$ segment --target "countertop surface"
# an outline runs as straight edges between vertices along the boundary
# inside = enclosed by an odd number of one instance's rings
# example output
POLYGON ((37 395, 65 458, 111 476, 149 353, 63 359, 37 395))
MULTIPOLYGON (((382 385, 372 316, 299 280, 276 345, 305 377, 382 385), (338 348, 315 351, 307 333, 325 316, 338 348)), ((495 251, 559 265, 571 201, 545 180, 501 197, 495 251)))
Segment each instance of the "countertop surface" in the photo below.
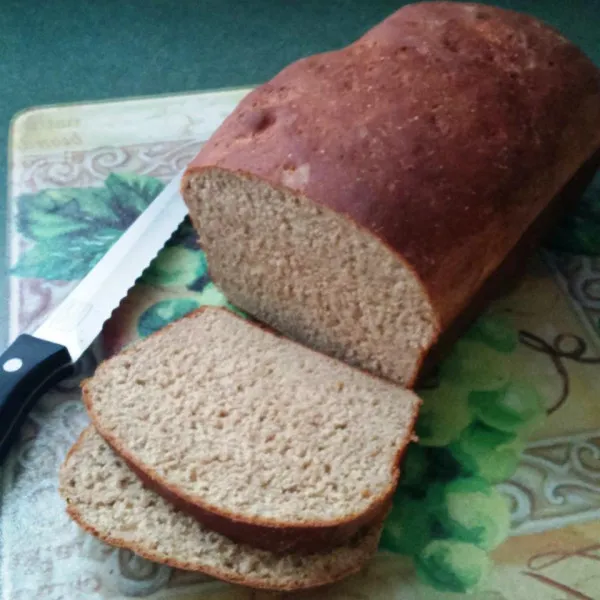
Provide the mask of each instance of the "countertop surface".
MULTIPOLYGON (((393 0, 288 0, 182 0, 178 1, 156 0, 149 2, 143 0, 88 2, 61 0, 50 2, 3 0, 0 12, 0 196, 3 219, 5 215, 8 131, 11 118, 18 112, 33 106, 181 92, 260 83, 269 78, 290 61, 305 55, 338 47, 350 42, 404 3, 393 0)), ((561 29, 564 34, 582 47, 596 62, 600 63, 600 0, 547 1, 539 0, 503 0, 495 3, 501 6, 532 13, 561 29)), ((0 297, 5 298, 4 259, 0 276, 0 297)), ((0 228, 0 246, 5 248, 5 229, 0 228)))

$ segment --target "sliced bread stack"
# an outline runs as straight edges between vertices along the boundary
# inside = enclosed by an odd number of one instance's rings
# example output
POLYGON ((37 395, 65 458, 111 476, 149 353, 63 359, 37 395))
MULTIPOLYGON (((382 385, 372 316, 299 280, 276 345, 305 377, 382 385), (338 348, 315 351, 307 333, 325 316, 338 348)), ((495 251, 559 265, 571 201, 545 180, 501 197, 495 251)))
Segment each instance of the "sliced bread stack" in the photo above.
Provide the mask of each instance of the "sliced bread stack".
POLYGON ((152 560, 258 588, 288 590, 308 588, 331 583, 361 569, 376 550, 381 528, 399 477, 399 460, 411 437, 420 401, 414 394, 267 331, 223 309, 206 308, 170 326, 105 362, 83 386, 84 400, 93 424, 85 431, 70 452, 61 471, 60 486, 71 517, 90 532, 113 545, 125 547, 152 560))
POLYGON ((329 552, 309 554, 293 553, 279 554, 236 543, 206 527, 192 517, 180 511, 172 504, 159 495, 145 488, 140 480, 90 425, 83 433, 69 454, 61 472, 61 492, 68 503, 68 514, 87 531, 111 545, 126 548, 152 561, 191 571, 199 571, 220 579, 250 587, 281 590, 295 590, 328 584, 358 571, 376 551, 381 528, 375 524, 347 544, 329 552))

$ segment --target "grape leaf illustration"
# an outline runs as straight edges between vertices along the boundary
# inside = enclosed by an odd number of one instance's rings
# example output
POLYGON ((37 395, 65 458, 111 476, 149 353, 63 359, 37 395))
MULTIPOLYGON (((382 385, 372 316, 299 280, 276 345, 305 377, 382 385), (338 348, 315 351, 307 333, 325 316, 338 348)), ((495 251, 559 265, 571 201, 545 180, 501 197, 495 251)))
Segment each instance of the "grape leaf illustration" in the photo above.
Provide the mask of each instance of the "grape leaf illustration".
POLYGON ((82 188, 46 189, 34 194, 24 194, 18 198, 19 212, 17 223, 18 232, 31 244, 11 269, 11 275, 38 279, 74 281, 83 278, 164 187, 159 180, 141 175, 110 173, 101 188, 82 188))
POLYGON ((105 186, 111 194, 116 203, 113 207, 114 212, 122 211, 121 214, 124 215, 131 213, 134 219, 143 211, 162 190, 164 186, 161 181, 151 177, 125 173, 121 174, 110 173, 105 182, 105 186))
POLYGON ((146 309, 139 319, 137 328, 138 330, 138 335, 142 338, 158 331, 171 322, 181 318, 200 307, 201 303, 195 298, 178 298, 160 301, 146 309))
POLYGON ((166 246, 181 246, 190 250, 198 250, 200 247, 198 241, 198 235, 191 222, 188 216, 186 217, 170 240, 167 242, 166 246))
POLYGON ((177 287, 183 291, 202 292, 211 284, 207 261, 205 254, 198 244, 198 235, 187 217, 166 244, 163 249, 142 275, 142 281, 149 285, 160 288, 169 288, 172 293, 177 287))
POLYGON ((107 229, 96 231, 94 235, 87 238, 76 236, 61 236, 59 240, 52 238, 43 240, 24 253, 20 258, 17 264, 12 270, 12 274, 22 277, 70 281, 82 279, 87 273, 100 259, 122 233, 119 229, 107 229))
POLYGON ((207 265, 204 253, 200 250, 193 250, 177 245, 169 245, 163 249, 142 276, 142 280, 147 284, 163 287, 189 287, 200 278, 204 278, 207 272, 207 265))

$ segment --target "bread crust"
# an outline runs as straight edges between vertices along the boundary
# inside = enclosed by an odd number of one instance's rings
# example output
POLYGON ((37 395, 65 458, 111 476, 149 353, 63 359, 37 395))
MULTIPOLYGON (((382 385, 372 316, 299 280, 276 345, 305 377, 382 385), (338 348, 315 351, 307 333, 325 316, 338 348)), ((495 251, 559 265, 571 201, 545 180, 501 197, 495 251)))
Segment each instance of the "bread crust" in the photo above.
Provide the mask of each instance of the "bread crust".
MULTIPOLYGON (((411 436, 398 450, 390 466, 390 480, 386 490, 374 499, 366 511, 324 523, 315 521, 303 523, 302 526, 269 518, 249 518, 206 503, 202 498, 185 492, 164 480, 156 471, 144 464, 129 452, 121 441, 103 425, 94 409, 93 396, 89 388, 89 379, 81 383, 83 401, 94 427, 107 443, 127 464, 132 471, 143 481, 144 485, 204 525, 236 542, 277 553, 313 553, 335 548, 346 543, 365 527, 383 519, 389 510, 400 475, 400 463, 410 441, 415 440, 413 432, 421 402, 417 397, 408 430, 411 436)), ((202 307, 187 315, 184 319, 192 318, 208 310, 228 310, 220 307, 202 307)), ((248 321, 252 325, 258 327, 273 335, 278 335, 263 325, 248 321)), ((151 335, 160 336, 175 323, 171 324, 151 335)), ((97 370, 106 368, 111 363, 109 359, 99 365, 97 370)), ((336 360, 308 349, 328 361, 336 360)), ((365 371, 366 376, 376 379, 373 375, 365 371)), ((237 319, 245 320, 233 313, 237 319)))
POLYGON ((298 60, 245 98, 190 163, 182 181, 182 196, 191 207, 189 181, 206 170, 218 169, 264 180, 274 187, 305 198, 345 216, 377 238, 418 275, 443 331, 453 323, 551 200, 600 145, 600 73, 593 63, 554 29, 527 15, 483 5, 442 2, 428 2, 405 6, 345 49, 298 60))
MULTIPOLYGON (((130 543, 112 535, 108 532, 100 530, 86 521, 76 507, 67 501, 66 511, 70 518, 78 524, 82 529, 106 543, 114 547, 127 549, 144 558, 153 562, 164 564, 173 568, 204 573, 209 576, 235 584, 255 588, 282 591, 292 591, 302 589, 312 589, 329 585, 358 572, 363 568, 364 564, 359 562, 354 566, 344 571, 336 571, 335 575, 326 572, 321 579, 312 581, 308 586, 300 577, 297 582, 267 585, 264 581, 247 577, 237 576, 226 570, 221 571, 209 566, 200 566, 195 563, 183 562, 153 551, 139 545, 130 543)), ((78 439, 68 452, 62 467, 64 470, 69 460, 80 448, 85 437, 94 426, 88 426, 80 435, 78 439)), ((69 494, 61 489, 61 493, 66 501, 69 494)))
POLYGON ((419 377, 425 378, 450 351, 454 343, 491 301, 511 291, 525 273, 529 263, 525 258, 531 255, 547 235, 579 200, 600 167, 600 148, 578 171, 575 175, 551 201, 507 255, 491 276, 484 283, 469 300, 467 304, 456 318, 441 334, 435 344, 429 351, 419 367, 419 377))

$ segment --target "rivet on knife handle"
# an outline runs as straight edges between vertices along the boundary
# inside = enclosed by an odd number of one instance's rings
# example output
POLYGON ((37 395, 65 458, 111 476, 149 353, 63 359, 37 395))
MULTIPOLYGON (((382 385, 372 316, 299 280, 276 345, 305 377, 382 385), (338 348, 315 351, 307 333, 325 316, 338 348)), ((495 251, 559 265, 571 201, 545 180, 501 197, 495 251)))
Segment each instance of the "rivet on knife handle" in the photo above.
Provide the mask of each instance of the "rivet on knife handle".
POLYGON ((22 333, 0 357, 0 462, 4 459, 13 441, 33 404, 45 392, 72 372, 73 364, 66 347, 22 333))
POLYGON ((87 274, 31 335, 21 335, 0 358, 0 461, 6 453, 9 445, 36 399, 45 391, 67 374, 66 369, 78 360, 100 333, 103 325, 142 273, 187 215, 187 210, 179 191, 181 173, 163 190, 121 236, 87 274))

